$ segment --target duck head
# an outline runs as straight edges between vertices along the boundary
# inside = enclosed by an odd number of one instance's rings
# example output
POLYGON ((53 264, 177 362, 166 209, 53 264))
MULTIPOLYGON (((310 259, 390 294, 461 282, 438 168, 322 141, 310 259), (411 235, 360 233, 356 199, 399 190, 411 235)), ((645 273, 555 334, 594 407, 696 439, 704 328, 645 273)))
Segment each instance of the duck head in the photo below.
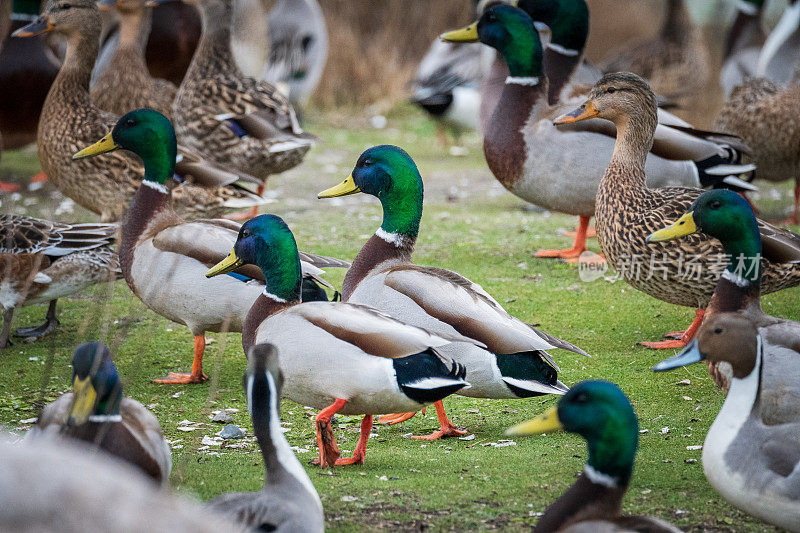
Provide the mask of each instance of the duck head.
POLYGON ((89 28, 99 36, 101 29, 101 22, 96 3, 92 0, 48 0, 41 14, 36 20, 14 32, 11 37, 30 37, 53 31, 64 35, 68 38, 81 34, 89 28))
POLYGON ((417 237, 422 213, 423 189, 423 182, 417 166, 409 154, 397 146, 381 145, 369 149, 361 154, 351 174, 342 183, 319 193, 317 198, 331 198, 363 192, 379 199, 383 207, 384 217, 381 227, 387 233, 417 237))
POLYGON ((245 264, 252 264, 261 268, 265 278, 267 294, 278 301, 299 301, 302 281, 300 260, 295 239, 290 229, 280 217, 273 215, 260 215, 249 220, 241 227, 233 249, 227 257, 206 272, 206 277, 210 278, 222 274, 228 273, 245 264))
POLYGON ((559 400, 558 404, 536 418, 513 427, 506 431, 510 435, 527 435, 563 431, 579 434, 587 441, 589 456, 587 464, 595 471, 609 477, 617 484, 627 484, 631 474, 634 460, 638 445, 638 420, 628 398, 615 384, 604 381, 585 381, 575 385, 559 400))
POLYGON ((547 26, 551 32, 550 47, 558 49, 563 52, 580 52, 584 49, 589 30, 589 11, 585 0, 516 0, 510 4, 515 5, 527 13, 535 23, 541 23, 547 26))
POLYGON ((646 125, 654 131, 657 124, 657 109, 655 96, 647 82, 637 75, 629 72, 605 74, 593 87, 586 102, 578 108, 557 118, 553 123, 557 125, 567 124, 598 117, 613 121, 616 125, 626 124, 633 117, 646 120, 646 125))
POLYGON ((69 410, 68 425, 81 425, 96 417, 105 417, 118 415, 122 397, 122 386, 115 366, 111 358, 108 347, 98 342, 92 341, 83 344, 76 349, 72 362, 73 370, 72 378, 73 400, 69 410))

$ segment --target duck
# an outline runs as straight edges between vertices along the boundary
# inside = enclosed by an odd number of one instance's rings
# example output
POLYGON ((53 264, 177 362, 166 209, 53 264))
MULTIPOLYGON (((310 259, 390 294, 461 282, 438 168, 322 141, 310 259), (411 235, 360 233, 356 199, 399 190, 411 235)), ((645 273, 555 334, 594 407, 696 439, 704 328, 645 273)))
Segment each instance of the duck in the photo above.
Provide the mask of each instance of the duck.
MULTIPOLYGON (((680 338, 663 341, 639 343, 651 349, 683 348, 696 333, 720 275, 725 266, 723 247, 707 235, 694 235, 675 243, 647 241, 649 235, 682 215, 702 193, 703 189, 688 187, 648 187, 645 161, 657 124, 655 97, 647 82, 634 73, 613 73, 605 75, 593 88, 586 102, 575 110, 556 119, 555 124, 568 124, 592 118, 602 118, 613 122, 618 130, 614 153, 597 191, 596 226, 600 246, 610 266, 634 288, 670 304, 697 308, 695 319, 686 331, 667 334, 680 338)), ((762 286, 766 294, 798 284, 800 279, 782 278, 782 268, 774 266, 770 259, 763 270, 762 286)), ((759 220, 758 225, 764 232, 791 238, 791 233, 759 220)), ((774 261, 781 263, 781 257, 774 257, 774 261)))
POLYGON ((167 485, 171 469, 171 452, 156 417, 139 402, 123 396, 123 387, 108 347, 100 342, 90 341, 76 347, 72 361, 72 391, 62 395, 43 409, 36 424, 25 437, 30 440, 65 437, 82 441, 137 467, 140 471, 160 485, 167 485))
POLYGON ((280 353, 280 368, 284 375, 283 395, 298 403, 321 409, 315 419, 320 466, 363 464, 374 414, 417 411, 467 386, 465 367, 438 351, 451 342, 476 342, 456 332, 450 335, 438 334, 404 323, 368 306, 349 302, 300 302, 300 263, 293 234, 284 221, 276 215, 260 215, 245 222, 230 255, 209 270, 205 275, 212 277, 227 273, 244 264, 255 264, 263 271, 267 286, 251 308, 244 325, 242 341, 246 353, 255 343, 270 342, 280 353), (331 427, 330 418, 337 413, 363 416, 359 440, 352 457, 342 458, 331 427))
POLYGON ((626 49, 615 52, 599 66, 603 72, 630 71, 648 80, 655 92, 680 102, 698 96, 704 91, 711 72, 711 59, 700 29, 693 24, 685 7, 684 0, 667 0, 665 13, 660 32, 655 38, 638 43, 626 49))
MULTIPOLYGON (((478 284, 451 270, 415 265, 412 257, 419 230, 423 207, 423 180, 411 156, 398 146, 382 145, 367 149, 359 158, 350 176, 342 183, 320 193, 319 198, 329 198, 362 192, 379 198, 383 209, 383 223, 359 252, 345 276, 342 287, 342 300, 374 307, 407 323, 438 334, 459 333, 472 339, 475 343, 453 343, 438 350, 465 367, 469 386, 457 394, 479 398, 508 399, 527 398, 548 394, 562 394, 569 389, 558 378, 558 367, 546 350, 558 348, 584 355, 589 355, 576 346, 530 326, 510 314, 478 284)), ((435 402, 441 429, 421 438, 432 439, 465 435, 449 421, 441 402, 435 402)), ((415 413, 386 417, 380 421, 395 423, 405 420, 415 413)))
POLYGON ((213 154, 218 161, 259 178, 258 196, 264 193, 267 176, 285 171, 299 164, 313 144, 310 136, 303 132, 289 100, 272 84, 244 76, 237 66, 230 44, 233 0, 188 0, 201 11, 203 26, 201 39, 185 78, 178 91, 173 107, 176 129, 181 142, 194 149, 213 154))
MULTIPOLYGON (((121 154, 112 154, 103 160, 74 161, 71 156, 79 147, 95 140, 114 126, 119 116, 100 110, 90 101, 89 84, 92 67, 97 55, 101 24, 97 5, 90 0, 79 0, 67 3, 52 0, 47 3, 41 16, 15 32, 13 36, 29 38, 48 32, 55 32, 67 38, 67 52, 64 63, 45 100, 38 132, 38 151, 43 171, 56 187, 81 206, 99 215, 103 222, 117 221, 122 218, 141 181, 143 169, 132 157, 121 154)), ((258 180, 252 176, 221 166, 195 151, 180 147, 174 180, 179 183, 172 196, 175 210, 191 216, 218 216, 231 209, 241 209, 263 204, 263 200, 248 190, 247 186, 254 187, 258 180)))
POLYGON ((506 434, 514 436, 531 435, 561 431, 578 434, 586 440, 588 448, 588 461, 575 483, 557 500, 548 506, 534 529, 535 533, 594 531, 678 532, 682 531, 666 521, 650 516, 627 516, 621 514, 622 501, 629 487, 638 446, 639 426, 637 416, 628 398, 618 386, 608 381, 593 380, 577 383, 552 407, 536 418, 509 428, 506 434))
POLYGON ((57 299, 77 293, 95 284, 118 279, 121 274, 118 257, 111 247, 115 243, 116 225, 97 223, 71 224, 55 222, 21 215, 0 214, 0 307, 3 311, 3 327, 0 333, 0 349, 10 345, 11 326, 14 312, 18 307, 48 303, 47 319, 42 325, 18 329, 14 335, 31 340, 39 339, 55 331, 59 324, 56 312, 57 299))
POLYGON ((720 73, 720 83, 727 99, 733 89, 749 77, 755 77, 760 52, 767 38, 761 25, 761 17, 763 12, 764 0, 745 0, 736 3, 737 12, 733 23, 727 33, 724 46, 723 64, 720 73))
POLYGON ((283 382, 278 353, 275 347, 269 344, 256 344, 247 352, 247 367, 243 379, 253 431, 260 448, 265 467, 265 478, 263 488, 256 492, 225 493, 205 503, 205 508, 221 516, 230 516, 248 528, 261 531, 300 531, 312 533, 324 531, 324 516, 321 501, 308 475, 290 447, 281 429, 279 410, 283 382))
POLYGON ((268 14, 269 42, 269 54, 262 78, 276 84, 284 83, 288 86, 290 101, 296 106, 304 106, 320 81, 326 64, 329 44, 328 33, 322 9, 316 0, 278 0, 268 14))
POLYGON ((792 358, 795 363, 791 379, 796 390, 798 386, 797 363, 800 359, 796 337, 779 339, 763 332, 748 317, 734 313, 719 313, 705 321, 696 339, 679 354, 656 365, 654 371, 661 372, 703 361, 730 366, 732 375, 729 392, 705 439, 702 454, 703 469, 707 479, 714 489, 733 506, 776 526, 795 532, 800 531, 800 412, 795 408, 792 417, 777 422, 765 419, 765 408, 771 405, 763 400, 766 393, 779 393, 767 385, 764 378, 767 365, 776 357, 792 358))
POLYGON ((113 55, 104 70, 93 82, 90 95, 93 103, 102 110, 121 116, 131 110, 147 107, 158 111, 172 119, 172 104, 177 91, 176 85, 167 80, 152 78, 147 70, 142 45, 149 31, 152 15, 144 0, 103 0, 99 4, 101 10, 115 10, 119 16, 119 41, 113 55))
MULTIPOLYGON (((760 226, 749 204, 739 195, 730 191, 719 190, 705 192, 695 200, 688 211, 669 226, 653 233, 648 238, 651 243, 680 238, 693 233, 701 232, 719 241, 728 260, 705 312, 705 321, 718 313, 738 313, 747 318, 771 339, 790 339, 800 336, 800 322, 773 316, 764 312, 760 301, 762 273, 765 268, 773 269, 779 279, 796 284, 800 277, 800 236, 783 229, 770 233, 769 228, 760 226)), ((768 355, 762 380, 773 390, 787 397, 794 388, 795 405, 800 405, 800 386, 787 381, 787 377, 793 378, 798 373, 788 373, 780 366, 773 366, 768 355)), ((709 370, 717 385, 727 391, 730 376, 715 364, 709 362, 709 370)), ((770 394, 765 392, 762 399, 770 394)))
MULTIPOLYGON (((76 159, 94 156, 120 149, 130 150, 140 158, 146 171, 122 228, 119 249, 121 269, 128 285, 134 293, 148 308, 174 322, 186 325, 194 336, 194 356, 191 374, 171 373, 155 382, 171 384, 195 384, 208 380, 202 369, 202 361, 206 343, 205 331, 241 331, 249 310, 264 289, 263 275, 245 269, 232 275, 210 280, 203 276, 207 268, 223 258, 242 230, 236 222, 220 219, 184 220, 170 208, 171 192, 166 185, 173 175, 177 143, 174 128, 167 118, 150 108, 130 112, 120 118, 114 128, 99 141, 75 154, 76 159)), ((329 266, 347 267, 350 263, 311 254, 303 254, 303 260, 318 270, 304 269, 305 284, 324 281, 316 275, 320 269, 329 266)))
POLYGON ((9 150, 21 148, 36 141, 38 122, 46 96, 59 71, 60 62, 42 37, 22 41, 10 38, 13 32, 35 20, 38 16, 40 4, 37 0, 13 0, 9 28, 2 35, 3 41, 0 51, 0 134, 2 134, 4 149, 9 150))
POLYGON ((133 466, 119 460, 113 456, 90 449, 79 441, 39 439, 21 444, 13 444, 10 436, 0 435, 0 452, 4 460, 0 463, 0 490, 4 495, 4 504, 0 508, 0 530, 24 533, 54 533, 68 531, 133 531, 140 530, 191 533, 243 532, 245 528, 203 509, 195 502, 162 489, 133 466))
MULTIPOLYGON (((600 179, 613 151, 615 130, 600 120, 578 127, 556 128, 551 121, 575 105, 550 107, 547 103, 548 81, 543 68, 542 46, 530 15, 518 8, 502 4, 489 7, 477 22, 463 29, 445 33, 441 39, 454 42, 481 42, 497 49, 504 57, 510 69, 500 100, 485 133, 483 146, 487 164, 497 180, 512 193, 524 200, 551 210, 579 216, 579 226, 573 247, 566 250, 538 250, 537 256, 575 260, 585 251, 589 220, 595 211, 595 201, 600 179)), ((735 137, 674 126, 658 125, 657 140, 647 158, 648 187, 660 187, 670 185, 717 186, 723 184, 750 185, 736 176, 754 169, 752 165, 739 165, 744 145, 735 137)))
POLYGON ((800 105, 800 79, 783 88, 766 78, 760 77, 750 77, 735 87, 716 117, 713 129, 740 137, 752 150, 746 159, 756 164, 755 178, 773 182, 779 182, 789 179, 794 179, 794 207, 791 216, 782 223, 794 225, 800 224, 800 119, 791 111, 800 105))

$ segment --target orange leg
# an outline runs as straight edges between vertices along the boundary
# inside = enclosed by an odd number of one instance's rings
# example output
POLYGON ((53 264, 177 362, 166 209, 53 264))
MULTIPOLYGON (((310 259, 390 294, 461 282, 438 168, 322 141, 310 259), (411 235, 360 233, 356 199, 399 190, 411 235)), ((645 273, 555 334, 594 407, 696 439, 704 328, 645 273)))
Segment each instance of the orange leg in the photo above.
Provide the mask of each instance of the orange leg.
POLYGON ((20 189, 20 185, 15 183, 11 183, 5 182, 0 181, 0 193, 12 193, 17 191, 20 189))
MULTIPOLYGON (((594 226, 590 226, 587 231, 586 238, 596 238, 597 234, 596 235, 596 230, 594 226)), ((564 235, 570 237, 576 237, 577 235, 577 231, 571 231, 569 232, 565 232, 564 235)))
POLYGON ((703 320, 705 309, 697 309, 695 318, 687 329, 683 332, 671 332, 665 336, 677 336, 678 333, 682 333, 678 339, 673 340, 650 342, 640 342, 639 344, 651 349, 675 349, 684 347, 693 339, 703 320))
POLYGON ((205 335, 196 335, 194 338, 194 357, 192 365, 192 370, 191 374, 170 372, 167 377, 154 380, 155 383, 172 384, 194 384, 201 383, 209 379, 202 371, 202 361, 206 343, 205 335))
POLYGON ((317 443, 319 451, 319 458, 311 463, 318 464, 323 468, 333 466, 339 458, 340 452, 338 445, 334 436, 330 421, 331 417, 343 408, 347 402, 347 400, 336 398, 334 403, 319 412, 316 418, 316 431, 317 443))
POLYGON ((455 437, 466 435, 467 431, 460 430, 453 424, 449 420, 444 409, 442 400, 441 400, 434 403, 440 424, 440 429, 428 435, 418 436, 413 436, 414 439, 435 440, 440 438, 455 437))
POLYGON ((788 218, 781 222, 781 224, 790 225, 796 225, 800 224, 800 183, 796 183, 794 190, 794 208, 792 216, 788 218))
POLYGON ((550 258, 559 258, 563 259, 576 258, 587 249, 586 242, 590 217, 586 216, 579 216, 579 224, 574 243, 572 248, 561 250, 552 250, 542 249, 537 251, 534 255, 535 257, 550 258))
POLYGON ((373 415, 366 415, 361 423, 361 430, 359 440, 352 457, 344 458, 339 458, 335 460, 335 465, 340 465, 363 464, 364 461, 367 443, 373 423, 373 415))
MULTIPOLYGON (((378 423, 383 424, 394 425, 405 421, 410 419, 416 415, 416 412, 410 412, 408 413, 398 413, 383 415, 378 419, 378 423)), ((422 414, 424 415, 426 411, 426 408, 422 408, 422 414)))

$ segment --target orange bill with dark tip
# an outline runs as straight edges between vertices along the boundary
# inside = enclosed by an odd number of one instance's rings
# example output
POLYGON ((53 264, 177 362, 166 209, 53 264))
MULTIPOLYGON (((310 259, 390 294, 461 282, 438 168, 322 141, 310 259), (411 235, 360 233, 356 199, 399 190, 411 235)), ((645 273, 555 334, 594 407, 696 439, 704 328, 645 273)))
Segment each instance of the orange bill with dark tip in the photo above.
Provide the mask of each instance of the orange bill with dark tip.
POLYGON ((44 15, 37 17, 36 20, 25 26, 15 31, 11 36, 20 38, 31 37, 51 31, 55 28, 44 15))
POLYGON ((591 100, 589 100, 578 108, 555 119, 554 122, 555 125, 568 124, 597 117, 600 113, 594 106, 591 100))

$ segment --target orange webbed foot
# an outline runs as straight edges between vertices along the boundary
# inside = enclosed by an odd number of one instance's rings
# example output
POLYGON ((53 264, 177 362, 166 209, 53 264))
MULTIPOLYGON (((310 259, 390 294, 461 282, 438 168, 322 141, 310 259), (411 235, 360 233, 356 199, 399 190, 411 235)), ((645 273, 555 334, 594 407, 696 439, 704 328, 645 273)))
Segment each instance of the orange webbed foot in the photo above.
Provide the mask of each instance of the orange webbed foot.
POLYGON ((685 340, 681 338, 681 339, 670 340, 649 342, 639 342, 638 344, 647 348, 655 350, 662 349, 678 349, 683 348, 688 345, 689 341, 685 340))
MULTIPOLYGON (((407 413, 398 413, 383 415, 378 419, 378 423, 382 424, 395 425, 410 419, 416 415, 416 412, 411 412, 407 413)), ((425 413, 424 408, 423 410, 423 416, 425 413)))
POLYGON ((413 439, 430 440, 437 440, 443 438, 459 437, 467 434, 469 432, 459 429, 453 425, 449 425, 438 430, 428 435, 412 436, 413 439))
POLYGON ((199 384, 208 381, 208 377, 203 373, 199 374, 183 373, 178 373, 170 372, 166 377, 153 380, 154 383, 169 384, 199 384))

